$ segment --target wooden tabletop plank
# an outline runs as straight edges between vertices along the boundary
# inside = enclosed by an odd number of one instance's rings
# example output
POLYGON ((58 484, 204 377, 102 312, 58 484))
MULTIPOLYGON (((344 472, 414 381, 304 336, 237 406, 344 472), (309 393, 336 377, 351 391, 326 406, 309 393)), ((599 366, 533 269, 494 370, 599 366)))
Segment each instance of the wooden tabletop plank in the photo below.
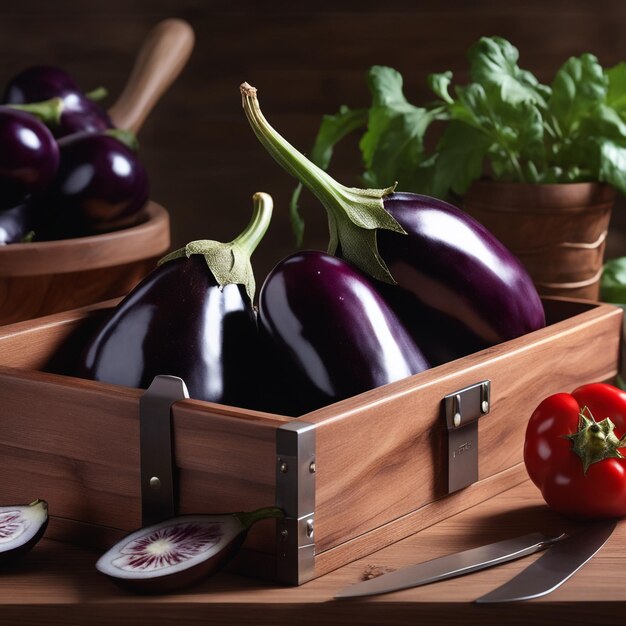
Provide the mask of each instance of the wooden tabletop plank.
POLYGON ((0 623, 53 624, 115 623, 119 626, 126 624, 259 624, 442 624, 540 624, 556 619, 569 625, 588 624, 623 624, 626 596, 622 573, 626 557, 626 524, 620 524, 603 549, 573 577, 552 594, 536 600, 506 605, 478 606, 472 600, 510 579, 540 555, 535 555, 461 578, 422 587, 364 599, 334 601, 333 594, 340 589, 361 580, 367 573, 395 569, 449 553, 534 531, 552 532, 575 529, 576 525, 547 509, 533 484, 527 482, 371 555, 297 588, 278 587, 274 584, 223 572, 184 592, 158 597, 135 596, 119 589, 93 568, 98 552, 45 539, 17 566, 0 574, 0 623))

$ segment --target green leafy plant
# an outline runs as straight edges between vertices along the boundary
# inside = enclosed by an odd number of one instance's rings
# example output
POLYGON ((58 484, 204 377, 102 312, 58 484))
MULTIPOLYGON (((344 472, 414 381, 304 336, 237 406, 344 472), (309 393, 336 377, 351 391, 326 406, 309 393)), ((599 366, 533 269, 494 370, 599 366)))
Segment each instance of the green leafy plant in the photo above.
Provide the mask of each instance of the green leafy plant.
MULTIPOLYGON (((391 67, 375 66, 368 71, 368 84, 373 99, 369 108, 352 110, 343 105, 336 115, 325 115, 312 150, 311 159, 325 170, 329 165, 335 145, 351 132, 364 131, 359 144, 364 167, 363 180, 369 187, 384 188, 398 182, 398 189, 445 198, 451 193, 462 195, 473 181, 486 174, 497 180, 532 183, 607 182, 626 194, 626 62, 604 70, 594 55, 586 54, 568 59, 558 71, 550 85, 541 84, 533 74, 518 65, 519 51, 502 37, 483 37, 468 52, 471 82, 466 85, 454 85, 451 71, 429 75, 428 82, 435 100, 421 106, 410 103, 404 94, 402 75, 391 67), (441 135, 433 150, 425 146, 426 133, 435 121, 441 124, 441 135)), ((301 242, 303 225, 297 206, 300 188, 292 198, 291 212, 296 238, 301 242)))

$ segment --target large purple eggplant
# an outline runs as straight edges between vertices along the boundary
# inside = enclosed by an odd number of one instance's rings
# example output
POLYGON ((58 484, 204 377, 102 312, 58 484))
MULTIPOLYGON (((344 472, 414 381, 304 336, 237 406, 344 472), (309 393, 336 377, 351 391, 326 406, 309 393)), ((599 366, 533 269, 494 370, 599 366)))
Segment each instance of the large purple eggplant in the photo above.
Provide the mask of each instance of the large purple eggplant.
POLYGON ((254 196, 255 207, 252 221, 242 234, 229 244, 212 241, 196 241, 171 254, 113 309, 86 345, 76 370, 78 376, 119 385, 147 388, 156 375, 172 375, 180 377, 186 382, 191 398, 240 406, 251 406, 258 334, 252 302, 254 294, 254 279, 250 262, 250 255, 265 233, 271 217, 272 201, 268 195, 260 193, 254 196))
POLYGON ((46 126, 30 114, 7 107, 0 106, 0 209, 10 208, 23 201, 26 195, 41 191, 51 183, 59 165, 59 151, 56 141, 46 126))
MULTIPOLYGON (((531 279, 517 258, 481 224, 453 205, 431 197, 408 193, 391 193, 384 198, 385 209, 405 230, 406 236, 382 229, 378 234, 378 249, 398 285, 381 287, 386 298, 407 324, 414 306, 413 319, 419 307, 421 321, 418 325, 410 324, 416 336, 422 335, 424 344, 429 341, 427 334, 445 341, 446 333, 453 348, 449 357, 458 356, 523 335, 545 325, 543 307, 531 279), (422 334, 424 316, 430 316, 433 321, 422 334)), ((432 358, 437 362, 445 360, 433 354, 432 358)))
POLYGON ((11 79, 6 87, 3 99, 3 103, 21 105, 31 103, 36 103, 60 97, 63 102, 63 110, 57 124, 53 125, 53 131, 56 136, 60 137, 79 132, 101 132, 113 127, 112 123, 105 111, 92 99, 83 93, 75 81, 65 72, 57 67, 49 66, 33 66, 24 70, 11 79))
POLYGON ((288 257, 279 263, 266 278, 259 295, 259 320, 262 329, 276 349, 278 360, 288 381, 283 387, 295 400, 293 412, 302 413, 406 377, 426 369, 430 366, 397 317, 374 288, 368 278, 346 261, 319 251, 304 251, 288 257))
MULTIPOLYGON (((448 342, 445 320, 451 320, 455 335, 466 335, 467 346, 483 347, 516 337, 546 325, 543 308, 531 279, 519 261, 491 233, 462 211, 437 199, 406 193, 395 193, 393 188, 375 190, 344 187, 309 161, 271 127, 261 112, 254 88, 244 83, 241 87, 244 110, 257 137, 279 164, 311 190, 327 209, 330 231, 329 253, 337 252, 365 272, 384 283, 397 285, 396 291, 402 295, 405 316, 423 328, 420 312, 425 308, 440 319, 439 329, 426 329, 441 333, 441 342, 448 342)), ((394 292, 384 289, 386 295, 394 292)))

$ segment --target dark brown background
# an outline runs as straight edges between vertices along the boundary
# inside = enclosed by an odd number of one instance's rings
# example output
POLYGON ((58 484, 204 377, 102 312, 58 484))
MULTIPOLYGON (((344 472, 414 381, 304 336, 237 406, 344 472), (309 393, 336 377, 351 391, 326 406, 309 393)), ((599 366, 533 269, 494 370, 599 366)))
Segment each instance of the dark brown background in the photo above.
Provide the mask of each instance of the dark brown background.
MULTIPOLYGON (((552 0, 515 2, 454 0, 419 2, 229 2, 190 0, 110 0, 99 3, 76 0, 0 0, 0 82, 22 68, 35 63, 57 64, 71 73, 86 90, 104 84, 113 96, 121 90, 143 38, 158 20, 174 16, 188 20, 198 37, 193 56, 183 74, 155 110, 141 131, 141 155, 152 179, 152 197, 171 211, 173 243, 178 246, 194 238, 231 240, 248 221, 252 194, 260 189, 274 195, 276 215, 269 234, 255 255, 258 281, 292 246, 286 208, 294 183, 262 149, 249 128, 241 108, 238 86, 244 79, 257 87, 266 117, 303 151, 309 148, 322 115, 346 104, 357 107, 370 102, 364 76, 371 64, 389 64, 404 74, 407 97, 418 103, 429 97, 425 79, 430 72, 451 69, 460 81, 467 79, 465 52, 482 35, 503 35, 521 50, 521 64, 546 82, 567 57, 588 51, 596 54, 605 67, 626 59, 626 3, 620 0, 552 0)), ((326 247, 326 218, 320 206, 307 196, 304 209, 307 222, 306 247, 326 247)), ((356 183, 360 165, 355 139, 339 149, 332 171, 343 182, 356 183)), ((626 244, 621 234, 624 209, 621 199, 615 212, 608 256, 626 255, 626 244)))

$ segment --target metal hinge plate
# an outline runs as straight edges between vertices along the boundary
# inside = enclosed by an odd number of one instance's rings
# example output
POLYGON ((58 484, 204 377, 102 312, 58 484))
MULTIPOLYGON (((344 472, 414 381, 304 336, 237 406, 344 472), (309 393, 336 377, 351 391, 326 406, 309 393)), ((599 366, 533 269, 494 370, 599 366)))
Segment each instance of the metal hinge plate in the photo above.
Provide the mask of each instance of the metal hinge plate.
POLYGON ((284 510, 285 518, 277 520, 276 552, 277 556, 277 579, 281 582, 293 585, 302 584, 313 577, 315 548, 314 536, 316 460, 315 455, 315 425, 297 420, 286 424, 277 429, 276 442, 276 505, 284 510))
POLYGON ((176 500, 174 476, 173 443, 171 421, 171 406, 179 400, 189 398, 187 387, 182 379, 174 376, 159 375, 155 377, 150 386, 140 398, 140 457, 141 479, 142 527, 176 515, 176 500))
POLYGON ((444 396, 444 415, 448 438, 448 494, 461 489, 478 480, 478 419, 490 411, 490 380, 485 380, 444 396))

